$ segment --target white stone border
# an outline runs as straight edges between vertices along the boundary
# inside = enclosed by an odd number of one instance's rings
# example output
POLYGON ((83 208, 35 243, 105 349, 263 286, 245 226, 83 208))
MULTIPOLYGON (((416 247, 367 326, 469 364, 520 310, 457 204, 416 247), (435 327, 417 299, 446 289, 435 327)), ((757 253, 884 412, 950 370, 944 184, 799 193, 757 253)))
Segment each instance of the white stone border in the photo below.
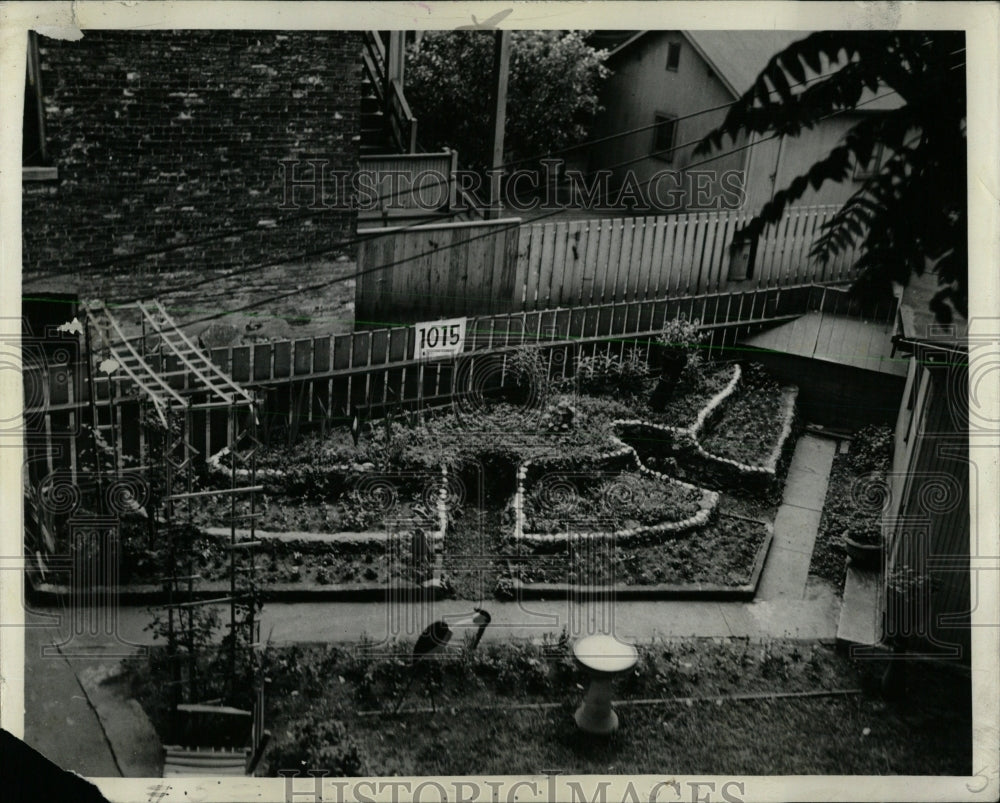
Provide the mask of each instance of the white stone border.
POLYGON ((762 467, 751 465, 717 455, 706 450, 695 436, 693 443, 700 455, 709 462, 732 466, 740 476, 762 476, 767 475, 774 477, 786 444, 792 432, 796 409, 797 396, 799 391, 796 386, 786 386, 782 388, 783 402, 783 421, 782 428, 778 441, 762 467))
MULTIPOLYGON (((381 543, 389 540, 393 534, 385 530, 366 531, 362 532, 342 531, 335 533, 327 533, 311 532, 307 533, 254 530, 254 537, 260 540, 289 540, 323 541, 333 544, 381 543)), ((443 464, 440 468, 441 483, 437 496, 436 505, 438 526, 430 535, 435 547, 442 546, 450 522, 448 511, 448 468, 443 464)), ((200 530, 209 535, 216 536, 229 535, 231 529, 220 527, 201 527, 200 530)), ((237 529, 237 535, 249 536, 249 529, 237 529)), ((285 474, 279 470, 270 469, 280 476, 285 474)))
POLYGON ((675 533, 702 526, 707 522, 717 506, 719 499, 718 493, 677 479, 648 468, 641 463, 633 447, 623 443, 616 435, 612 434, 612 438, 621 444, 621 448, 601 456, 599 460, 606 461, 625 454, 631 454, 640 473, 655 477, 661 481, 687 489, 700 491, 702 496, 698 513, 683 520, 612 531, 574 532, 549 534, 525 532, 524 500, 527 471, 533 461, 525 460, 519 465, 517 473, 517 486, 514 497, 515 539, 534 544, 544 544, 561 543, 573 539, 599 540, 604 539, 637 540, 642 536, 653 534, 675 533))

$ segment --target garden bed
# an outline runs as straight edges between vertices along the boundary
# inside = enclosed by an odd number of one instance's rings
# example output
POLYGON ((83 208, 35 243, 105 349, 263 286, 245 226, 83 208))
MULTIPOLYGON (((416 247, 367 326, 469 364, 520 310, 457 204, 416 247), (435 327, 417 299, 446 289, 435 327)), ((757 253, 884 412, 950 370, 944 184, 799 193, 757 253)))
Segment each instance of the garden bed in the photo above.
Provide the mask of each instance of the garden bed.
POLYGON ((641 530, 668 522, 677 522, 691 518, 701 510, 702 493, 699 489, 662 479, 640 471, 574 474, 566 472, 547 473, 524 495, 523 528, 526 533, 551 534, 580 530, 585 521, 599 523, 611 532, 641 530))
POLYGON ((738 372, 729 384, 720 391, 698 415, 696 423, 691 429, 680 430, 641 420, 620 421, 619 428, 622 439, 634 447, 639 458, 645 466, 712 488, 740 493, 776 492, 794 446, 797 388, 779 386, 773 383, 744 385, 738 372))
POLYGON ((886 426, 870 426, 859 430, 847 444, 847 451, 838 451, 834 458, 815 545, 810 565, 810 573, 829 581, 839 594, 843 592, 846 570, 847 554, 844 539, 844 533, 852 533, 855 540, 880 544, 882 512, 879 503, 883 500, 882 487, 891 462, 893 439, 892 430, 886 426))
MULTIPOLYGON (((518 471, 518 488, 513 500, 516 542, 530 544, 563 543, 571 539, 633 541, 662 537, 702 526, 708 519, 718 500, 717 494, 638 466, 638 470, 577 472, 547 472, 536 463, 524 463, 518 471), (528 479, 529 468, 542 473, 534 484, 528 479)), ((634 459, 634 450, 625 445, 613 457, 621 455, 634 459)))
POLYGON ((720 516, 697 530, 677 537, 649 539, 637 544, 606 540, 598 542, 581 539, 569 539, 558 552, 522 549, 520 553, 507 561, 507 571, 500 579, 500 587, 512 596, 553 598, 570 595, 576 598, 583 594, 613 594, 615 598, 686 599, 708 598, 737 600, 753 598, 772 538, 771 527, 766 523, 733 516, 720 516))
MULTIPOLYGON (((699 415, 717 394, 725 389, 739 372, 739 365, 726 364, 717 366, 705 366, 696 371, 686 373, 663 409, 658 411, 651 409, 648 404, 636 404, 633 411, 635 416, 652 423, 679 429, 691 429, 696 426, 699 415)), ((646 382, 646 390, 642 398, 648 399, 656 384, 656 380, 651 379, 646 382)))

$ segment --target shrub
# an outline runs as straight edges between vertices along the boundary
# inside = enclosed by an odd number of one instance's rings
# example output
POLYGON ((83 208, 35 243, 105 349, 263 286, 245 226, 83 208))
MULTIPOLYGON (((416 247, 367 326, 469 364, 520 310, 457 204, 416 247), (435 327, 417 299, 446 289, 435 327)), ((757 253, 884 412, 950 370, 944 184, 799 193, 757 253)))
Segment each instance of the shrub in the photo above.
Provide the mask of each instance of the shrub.
POLYGON ((527 346, 516 349, 507 356, 505 365, 504 382, 499 395, 505 401, 512 404, 523 405, 533 398, 545 397, 549 383, 548 370, 538 347, 527 346))
POLYGON ((893 449, 894 435, 890 427, 882 425, 871 425, 863 428, 856 433, 851 442, 851 447, 848 453, 849 462, 854 472, 859 475, 874 472, 886 472, 890 467, 893 449))
POLYGON ((267 754, 268 776, 278 776, 281 771, 296 771, 305 774, 311 771, 325 770, 333 777, 344 777, 365 775, 360 753, 343 724, 336 717, 340 715, 339 711, 312 709, 307 712, 283 734, 274 741, 267 754))

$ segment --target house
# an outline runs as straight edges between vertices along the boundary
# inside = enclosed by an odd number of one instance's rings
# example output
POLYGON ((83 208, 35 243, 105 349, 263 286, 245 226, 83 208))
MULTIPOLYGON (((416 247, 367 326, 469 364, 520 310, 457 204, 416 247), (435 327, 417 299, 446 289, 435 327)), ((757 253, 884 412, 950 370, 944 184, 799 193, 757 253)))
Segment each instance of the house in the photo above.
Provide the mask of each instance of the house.
MULTIPOLYGON (((647 211, 670 212, 742 208, 755 213, 780 189, 833 148, 862 115, 871 110, 890 108, 900 103, 898 97, 863 96, 860 109, 830 117, 796 137, 758 138, 725 144, 725 156, 695 157, 692 150, 702 137, 721 123, 730 104, 748 90, 771 57, 809 32, 806 31, 656 31, 604 32, 591 41, 610 50, 606 64, 614 73, 604 82, 600 101, 605 108, 592 132, 593 139, 609 138, 590 147, 590 170, 610 169, 612 187, 622 186, 630 172, 639 186, 650 186, 647 211), (635 129, 634 133, 623 136, 614 135, 635 129)), ((858 189, 871 165, 858 169, 853 181, 825 184, 818 190, 809 189, 795 204, 805 206, 840 204, 858 189)))
POLYGON ((894 453, 883 525, 885 544, 885 572, 883 578, 883 638, 902 642, 910 652, 970 665, 971 613, 977 605, 977 583, 986 581, 973 570, 973 559, 991 555, 996 531, 974 534, 970 506, 995 496, 994 490, 978 486, 971 446, 975 447, 978 426, 970 395, 970 354, 977 346, 976 334, 985 335, 984 345, 994 342, 996 334, 968 332, 964 323, 941 326, 927 310, 926 299, 933 291, 932 276, 912 281, 901 307, 894 348, 908 363, 906 382, 896 422, 894 453))

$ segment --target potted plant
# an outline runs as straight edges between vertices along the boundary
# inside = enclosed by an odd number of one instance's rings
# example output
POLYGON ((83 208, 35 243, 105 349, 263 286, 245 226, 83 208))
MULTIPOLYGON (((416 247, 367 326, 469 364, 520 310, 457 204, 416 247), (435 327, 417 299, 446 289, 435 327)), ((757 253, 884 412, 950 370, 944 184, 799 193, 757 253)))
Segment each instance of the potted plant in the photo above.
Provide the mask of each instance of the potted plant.
POLYGON ((659 381, 650 399, 650 406, 655 410, 662 410, 671 396, 688 361, 690 352, 701 342, 700 320, 688 321, 682 317, 667 322, 662 331, 651 344, 649 352, 649 364, 651 373, 659 376, 659 381))
POLYGON ((866 569, 876 569, 880 566, 882 550, 882 537, 880 520, 868 521, 855 520, 851 521, 842 533, 846 551, 852 562, 857 568, 866 569))

